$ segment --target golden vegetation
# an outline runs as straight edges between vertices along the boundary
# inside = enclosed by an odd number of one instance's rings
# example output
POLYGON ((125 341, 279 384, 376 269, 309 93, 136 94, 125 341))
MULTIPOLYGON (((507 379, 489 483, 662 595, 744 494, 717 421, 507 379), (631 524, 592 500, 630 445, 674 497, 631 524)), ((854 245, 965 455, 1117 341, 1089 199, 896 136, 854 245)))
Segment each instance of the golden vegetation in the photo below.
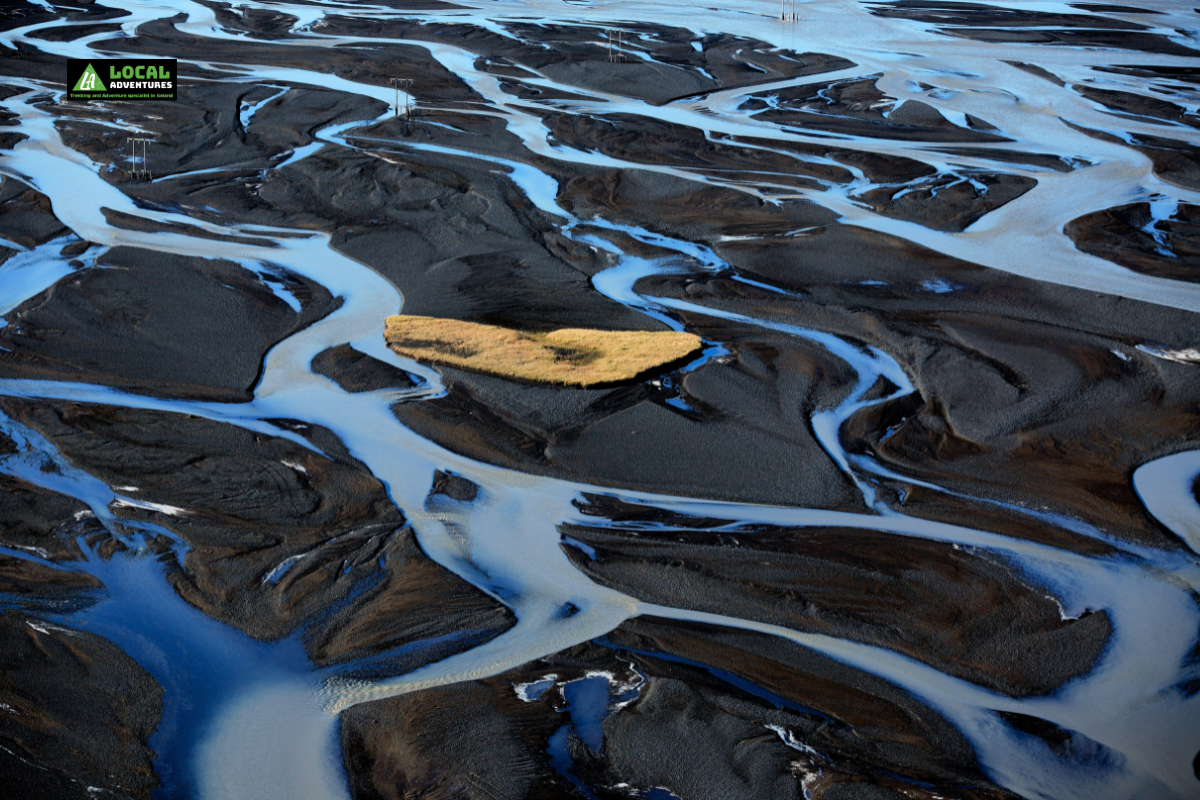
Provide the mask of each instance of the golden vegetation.
POLYGON ((659 367, 677 362, 699 351, 702 343, 698 336, 679 332, 625 332, 570 328, 543 333, 529 333, 490 325, 430 317, 399 315, 387 318, 385 333, 387 343, 398 354, 420 361, 450 365, 468 370, 529 381, 584 387, 613 383, 633 379, 659 367))

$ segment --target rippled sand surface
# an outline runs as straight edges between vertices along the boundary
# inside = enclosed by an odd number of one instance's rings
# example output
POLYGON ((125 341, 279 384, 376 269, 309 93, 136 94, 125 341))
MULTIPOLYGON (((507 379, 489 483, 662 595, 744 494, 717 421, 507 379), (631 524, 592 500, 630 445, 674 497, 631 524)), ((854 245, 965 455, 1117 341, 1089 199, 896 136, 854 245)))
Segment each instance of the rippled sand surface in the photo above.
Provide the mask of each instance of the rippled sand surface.
POLYGON ((1200 795, 1200 112, 1200 12, 1185 3, 739 1, 719 7, 663 2, 393 0, 385 3, 13 0, 0 11, 0 783, 13 797, 373 800, 377 798, 681 798, 1184 800, 1200 795), (384 320, 401 313, 523 330, 680 331, 703 341, 694 358, 599 389, 555 386, 409 360, 387 347, 384 320), (177 102, 79 103, 65 99, 66 58, 178 58, 177 102), (152 139, 136 163, 128 139, 152 139))

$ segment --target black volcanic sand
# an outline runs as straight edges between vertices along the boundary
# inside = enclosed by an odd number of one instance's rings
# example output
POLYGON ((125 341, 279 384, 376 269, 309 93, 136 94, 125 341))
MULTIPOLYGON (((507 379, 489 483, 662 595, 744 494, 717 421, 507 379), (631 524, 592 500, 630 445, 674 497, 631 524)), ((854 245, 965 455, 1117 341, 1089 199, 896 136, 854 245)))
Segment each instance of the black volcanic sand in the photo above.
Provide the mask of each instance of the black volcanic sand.
MULTIPOLYGON (((381 108, 334 91, 292 90, 264 105, 244 131, 237 114, 244 99, 271 96, 264 87, 208 84, 175 103, 146 107, 162 119, 143 118, 138 123, 163 134, 149 161, 158 176, 226 166, 228 171, 173 178, 153 183, 126 181, 121 165, 104 173, 146 207, 181 211, 212 221, 307 227, 333 233, 333 247, 379 271, 404 293, 406 311, 538 328, 569 325, 639 330, 658 328, 659 324, 594 293, 587 277, 612 262, 607 255, 571 242, 556 231, 562 220, 536 210, 492 162, 405 150, 405 142, 430 142, 432 128, 418 123, 408 138, 402 123, 392 120, 357 131, 349 140, 367 152, 330 144, 294 165, 260 174, 296 147, 312 142, 311 127, 373 117, 381 108)), ((496 121, 439 112, 435 120, 459 127, 460 133, 437 131, 436 144, 469 146, 512 158, 532 156, 496 121)), ((127 157, 123 140, 88 122, 65 121, 63 138, 98 162, 122 165, 127 157)), ((112 223, 144 230, 165 230, 161 225, 136 224, 111 211, 112 223)), ((559 162, 554 172, 568 179, 586 173, 559 162)))
POLYGON ((362 704, 343 713, 341 730, 345 762, 355 797, 398 799, 413 796, 434 798, 561 797, 564 771, 603 800, 666 785, 681 798, 800 798, 820 786, 822 797, 843 800, 911 797, 915 780, 964 799, 1012 798, 983 778, 965 741, 950 725, 894 686, 795 645, 766 636, 643 617, 625 624, 603 639, 562 652, 499 676, 362 704), (578 734, 579 709, 568 710, 560 684, 604 670, 625 685, 641 683, 628 705, 604 718, 599 753, 578 734), (560 682, 532 702, 521 701, 513 684, 537 681, 550 674, 560 682), (568 761, 552 762, 546 740, 574 720, 567 733, 568 761), (815 750, 802 753, 787 746, 779 733, 766 726, 778 726, 815 750), (757 687, 751 694, 740 680, 757 687))
MULTIPOLYGON (((0 30, 6 30, 52 21, 57 18, 84 26, 104 20, 118 19, 128 15, 127 11, 107 7, 92 0, 70 3, 49 3, 55 9, 53 13, 46 9, 46 5, 31 3, 26 0, 8 0, 0 11, 0 30)), ((78 30, 72 27, 65 30, 78 30)))
MULTIPOLYGON (((797 158, 805 156, 827 157, 862 169, 871 180, 892 184, 867 191, 860 198, 883 215, 914 222, 938 230, 961 231, 985 214, 1031 190, 1037 181, 1022 176, 974 171, 939 176, 931 166, 910 159, 886 157, 841 149, 749 138, 710 139, 699 129, 634 115, 588 116, 554 114, 544 119, 555 140, 575 148, 595 151, 635 163, 670 167, 715 179, 749 184, 767 196, 787 193, 794 188, 818 188, 823 185, 852 183, 853 175, 844 168, 797 158)), ((704 195, 688 199, 671 190, 679 180, 666 175, 641 176, 635 171, 611 171, 580 176, 573 181, 647 181, 653 193, 660 182, 666 184, 659 197, 645 198, 691 208, 697 218, 710 217, 716 196, 735 207, 758 201, 746 193, 715 186, 704 195)), ((809 209, 809 226, 817 219, 832 220, 834 214, 815 205, 795 203, 809 209)), ((1057 157, 1034 156, 1018 160, 1066 168, 1057 157)), ((951 148, 955 152, 970 155, 970 150, 951 148)))
MULTIPOLYGON (((1046 506, 1096 523, 1111 534, 1169 546, 1173 538, 1144 513, 1129 484, 1129 472, 1143 462, 1182 448, 1200 431, 1194 400, 1200 393, 1200 374, 1190 367, 1156 359, 1134 348, 1149 341, 1175 347, 1191 347, 1192 320, 1186 312, 1035 281, 964 263, 892 237, 845 225, 825 225, 795 236, 722 241, 720 237, 741 234, 746 223, 738 214, 712 214, 701 223, 694 210, 678 215, 668 200, 649 209, 642 180, 615 182, 577 181, 565 187, 559 202, 584 217, 597 212, 612 220, 653 223, 656 230, 708 244, 745 275, 793 292, 794 298, 738 283, 725 276, 669 276, 641 281, 637 289, 648 296, 660 295, 812 327, 874 345, 894 355, 913 377, 917 393, 859 413, 842 435, 850 452, 870 452, 893 469, 961 491, 1034 508, 1046 506)), ((702 335, 719 340, 733 325, 698 313, 684 316, 702 335)), ((687 198, 705 185, 677 180, 674 192, 687 198)), ((668 180, 654 180, 660 197, 670 192, 668 180)), ((823 355, 825 369, 837 370, 840 362, 823 355)))
MULTIPOLYGON (((100 581, 70 567, 81 556, 80 541, 108 556, 124 548, 96 522, 81 502, 6 476, 0 478, 0 513, 4 521, 2 545, 63 564, 64 569, 7 555, 0 556, 0 597, 4 597, 0 625, 0 770, 6 796, 52 800, 84 800, 100 790, 113 797, 147 800, 158 783, 147 742, 160 721, 162 691, 150 675, 113 644, 93 634, 48 623, 40 615, 46 613, 58 614, 88 606, 103 595, 100 581)), ((0 451, 12 452, 11 442, 3 438, 0 451)))
POLYGON ((321 352, 312 360, 311 367, 313 372, 334 380, 345 391, 352 393, 366 392, 384 389, 408 389, 417 385, 417 381, 406 372, 353 349, 350 345, 344 344, 321 352))
POLYGON ((732 346, 733 356, 682 378, 684 397, 696 412, 683 412, 665 402, 677 395, 651 383, 606 390, 567 389, 524 384, 443 367, 448 393, 430 401, 396 405, 394 411, 401 421, 416 432, 475 459, 525 471, 605 485, 699 497, 762 503, 861 509, 861 499, 849 481, 826 456, 807 427, 807 415, 853 385, 853 374, 821 353, 817 347, 743 328, 706 328, 702 323, 693 329, 702 336, 717 333, 732 346))
MULTIPOLYGON (((1141 153, 1151 160, 1155 175, 1170 183, 1187 189, 1200 190, 1200 148, 1193 143, 1169 138, 1144 134, 1131 136, 1133 149, 1141 153)), ((1064 121, 1068 126, 1103 141, 1124 146, 1126 142, 1111 134, 1082 127, 1068 121, 1064 121)))
POLYGON ((230 3, 207 0, 200 0, 201 4, 213 10, 218 23, 224 28, 246 34, 252 39, 274 40, 278 39, 291 38, 290 30, 299 19, 294 16, 277 10, 245 7, 235 8, 230 3))
POLYGON ((1133 93, 1111 90, 1105 90, 1087 86, 1079 86, 1075 89, 1085 97, 1101 104, 1122 116, 1147 117, 1161 121, 1184 124, 1194 127, 1200 127, 1200 117, 1190 113, 1183 107, 1165 100, 1147 97, 1133 93))
MULTIPOLYGON (((0 150, 10 150, 18 143, 29 137, 25 134, 10 130, 2 130, 5 128, 18 125, 17 115, 5 110, 0 112, 0 150)), ((0 84, 0 98, 6 99, 20 93, 17 89, 0 84)))
POLYGON ((1036 186, 1036 180, 1024 176, 993 173, 972 173, 969 179, 956 175, 943 175, 915 186, 902 189, 889 187, 876 189, 865 193, 862 197, 881 215, 917 223, 931 229, 956 232, 964 230, 984 215, 1020 196, 1036 186))
POLYGON ((1104 614, 1086 614, 1076 620, 1062 621, 1060 607, 1044 593, 1022 582, 1005 565, 950 544, 869 531, 812 528, 766 529, 757 525, 743 533, 695 529, 659 531, 643 526, 624 528, 563 527, 563 534, 591 548, 587 553, 572 543, 562 545, 577 566, 598 582, 649 602, 754 620, 798 630, 854 640, 900 652, 944 672, 1011 696, 1046 694, 1089 669, 1106 644, 1110 629, 1104 614))
POLYGON ((425 96, 435 102, 484 102, 481 98, 460 79, 440 65, 425 49, 405 44, 376 45, 368 49, 356 47, 341 48, 293 46, 281 47, 248 39, 234 41, 197 37, 179 31, 173 24, 187 20, 182 14, 168 20, 155 20, 139 27, 137 37, 110 39, 95 43, 96 48, 126 54, 130 57, 151 55, 194 60, 234 66, 244 63, 317 70, 367 84, 389 86, 390 77, 410 78, 420 85, 425 96))
POLYGON ((93 268, 79 270, 9 313, 0 334, 0 376, 90 382, 161 396, 226 401, 247 401, 269 347, 330 312, 338 305, 323 288, 280 269, 276 276, 303 304, 299 315, 258 276, 231 262, 177 256, 127 247, 108 249, 93 268))
POLYGON ((458 159, 426 153, 383 152, 385 159, 328 149, 298 164, 310 185, 362 186, 364 192, 342 191, 373 209, 373 217, 338 230, 332 239, 334 248, 366 264, 393 282, 405 296, 405 313, 475 320, 532 330, 568 326, 631 330, 657 329, 662 325, 601 296, 589 287, 589 276, 613 261, 606 255, 567 240, 556 230, 563 220, 535 209, 507 178, 497 175, 494 163, 473 159, 458 159), (375 197, 363 197, 373 189, 375 197))
POLYGON ((122 182, 122 188, 149 206, 183 210, 202 217, 215 211, 237 213, 240 222, 322 228, 303 215, 294 219, 287 208, 277 211, 258 197, 257 187, 264 182, 263 171, 283 161, 294 149, 314 142, 312 131, 331 125, 374 118, 387 109, 383 103, 340 92, 314 88, 283 90, 287 84, 183 82, 176 102, 146 103, 129 108, 129 119, 155 136, 153 144, 147 148, 147 163, 156 178, 170 180, 153 183, 128 183, 130 153, 124 132, 88 121, 104 119, 104 111, 86 104, 43 105, 49 113, 70 118, 57 123, 66 143, 109 168, 101 173, 108 180, 122 182), (198 190, 212 185, 233 184, 239 188, 237 203, 231 206, 229 199, 217 204, 198 190), (242 108, 274 97, 243 126, 240 113, 242 108), (221 172, 178 178, 178 174, 220 168, 221 172))
POLYGON ((1099 211, 1076 219, 1065 225, 1065 231, 1080 250, 1114 262, 1128 269, 1158 277, 1191 282, 1200 282, 1200 206, 1181 204, 1171 219, 1155 222, 1149 203, 1135 203, 1099 211), (1159 234, 1157 240, 1151 230, 1159 234))
MULTIPOLYGON (((0 476, 0 514, 5 522, 1 540, 4 546, 30 554, 46 561, 60 562, 77 561, 83 556, 77 539, 106 534, 104 530, 91 516, 86 505, 72 498, 46 490, 10 476, 0 476)), ((78 592, 100 587, 100 582, 86 573, 57 568, 40 562, 5 554, 0 556, 0 594, 6 598, 5 606, 15 605, 35 609, 48 600, 69 604, 85 602, 78 592)), ((12 452, 11 442, 0 437, 4 453, 12 452)))
MULTIPOLYGON (((501 23, 516 39, 471 25, 419 20, 365 20, 330 15, 313 29, 321 33, 428 41, 466 48, 479 55, 483 66, 491 73, 517 79, 542 75, 558 82, 586 89, 640 99, 658 105, 686 97, 704 95, 716 90, 756 85, 854 67, 853 63, 843 58, 817 53, 797 53, 757 40, 726 34, 698 35, 688 29, 629 22, 619 24, 627 54, 624 61, 610 62, 606 29, 591 26, 508 22, 501 23), (634 52, 649 54, 653 62, 646 61, 634 52)), ((419 103, 426 103, 426 90, 418 85, 416 92, 419 103)))
MULTIPOLYGON (((1147 32, 1148 26, 1127 20, 1096 14, 1068 14, 1003 8, 973 3, 936 0, 899 0, 895 2, 874 4, 869 12, 880 17, 908 19, 935 24, 941 33, 986 42, 1021 43, 1121 49, 1195 58, 1197 51, 1179 44, 1160 34, 1147 32)), ((1091 6, 1096 10, 1117 14, 1128 12, 1119 6, 1091 6)))
POLYGON ((183 565, 172 564, 168 576, 180 596, 206 613, 259 639, 276 639, 301 628, 310 657, 322 666, 372 655, 423 639, 463 634, 406 656, 395 668, 410 669, 496 635, 512 623, 511 615, 495 602, 427 559, 379 482, 326 431, 282 420, 279 424, 310 439, 332 457, 321 456, 293 442, 186 415, 67 403, 48 404, 6 399, 2 404, 6 414, 39 431, 73 464, 112 486, 133 486, 132 498, 183 508, 178 516, 126 507, 117 510, 128 518, 152 521, 182 537, 192 548, 183 565))
POLYGON ((49 198, 22 182, 6 176, 0 184, 0 237, 28 248, 71 234, 54 215, 49 198))
MULTIPOLYGON (((640 170, 607 171, 567 181, 560 191, 559 203, 585 219, 598 215, 607 219, 610 211, 620 208, 624 222, 636 224, 655 233, 666 229, 658 220, 671 220, 670 229, 686 229, 705 238, 718 238, 722 236, 779 236, 797 231, 816 228, 835 222, 836 214, 806 201, 782 200, 775 203, 766 203, 751 195, 728 188, 640 170), (720 209, 719 216, 712 213, 714 209, 720 209)), ((640 249, 653 250, 654 255, 678 255, 671 251, 648 248, 627 236, 600 229, 596 232, 606 238, 619 240, 621 247, 635 253, 640 249)))
MULTIPOLYGON (((781 253, 744 245, 723 250, 732 262, 755 268, 752 274, 805 292, 805 299, 788 300, 762 293, 755 302, 746 302, 744 289, 725 280, 664 280, 641 288, 649 294, 673 294, 706 304, 740 306, 850 336, 897 354, 914 376, 917 393, 862 412, 843 432, 842 440, 851 452, 870 452, 892 469, 966 493, 1034 508, 1048 507, 1088 520, 1114 535, 1170 546, 1173 539, 1143 512, 1128 483, 1131 469, 1151 459, 1182 448, 1198 431, 1195 403, 1200 375, 1141 353, 1132 346, 1150 340, 1182 346, 1189 331, 1187 315, 1129 302, 971 270, 938 270, 938 259, 918 253, 932 281, 945 280, 954 290, 940 295, 912 283, 921 271, 874 271, 869 280, 895 280, 888 286, 841 287, 854 273, 820 274, 820 262, 832 248, 845 253, 861 242, 859 232, 835 227, 821 233, 789 263, 780 264, 781 253)), ((906 247, 868 235, 865 250, 901 262, 906 247)))
POLYGON ((876 76, 831 83, 817 83, 783 88, 770 92, 778 100, 773 108, 763 96, 751 95, 739 108, 753 112, 756 119, 799 128, 810 128, 832 133, 933 142, 967 142, 986 143, 1012 141, 997 134, 992 124, 972 116, 966 117, 970 128, 963 128, 949 121, 933 107, 914 99, 901 104, 875 87, 876 76))
POLYGON ((5 797, 44 800, 87 800, 102 792, 104 796, 148 800, 159 782, 152 765, 154 754, 146 743, 160 720, 163 693, 154 680, 125 653, 104 639, 87 632, 61 628, 15 610, 0 613, 0 769, 5 797))
MULTIPOLYGON (((308 437, 334 458, 321 457, 294 443, 187 416, 94 406, 7 400, 2 411, 45 435, 72 464, 140 499, 183 506, 182 517, 118 507, 117 514, 163 525, 185 539, 193 548, 182 566, 167 560, 168 578, 185 601, 256 638, 275 639, 300 629, 309 656, 319 665, 346 663, 427 639, 445 637, 431 646, 352 668, 351 675, 394 674, 455 653, 496 635, 513 623, 508 611, 426 559, 381 486, 328 432, 285 421, 278 424, 308 437), (298 555, 273 583, 265 575, 298 555)), ((90 798, 87 787, 101 787, 116 797, 146 798, 157 783, 147 742, 158 723, 162 691, 144 671, 116 647, 93 634, 50 626, 35 617, 41 610, 64 613, 104 597, 98 580, 70 569, 83 541, 104 559, 123 549, 79 501, 0 475, 0 511, 5 524, 0 543, 64 565, 66 570, 6 555, 0 556, 0 591, 6 610, 0 620, 0 774, 13 797, 90 798)), ((162 559, 170 559, 165 539, 152 543, 162 559)), ((13 443, 0 435, 0 453, 14 453, 13 443)), ((430 493, 448 491, 442 480, 430 493)))
POLYGON ((745 180, 796 188, 819 188, 825 183, 848 183, 853 179, 849 170, 825 164, 806 162, 768 150, 709 140, 703 131, 691 127, 631 114, 596 115, 550 114, 543 119, 555 141, 577 149, 594 151, 633 162, 669 166, 702 174, 718 174, 722 180, 745 180))

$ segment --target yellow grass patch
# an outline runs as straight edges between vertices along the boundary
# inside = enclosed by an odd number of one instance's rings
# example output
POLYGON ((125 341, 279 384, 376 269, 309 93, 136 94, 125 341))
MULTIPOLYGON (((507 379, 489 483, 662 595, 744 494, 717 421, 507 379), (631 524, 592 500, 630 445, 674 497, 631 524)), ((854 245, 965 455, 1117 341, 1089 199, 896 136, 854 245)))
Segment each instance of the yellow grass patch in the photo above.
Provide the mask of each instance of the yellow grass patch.
POLYGON ((529 333, 490 325, 430 317, 399 315, 386 319, 385 340, 396 353, 419 361, 445 364, 469 370, 530 381, 585 387, 630 380, 658 367, 677 362, 701 350, 701 340, 695 335, 678 332, 626 332, 571 328, 542 333, 529 333))

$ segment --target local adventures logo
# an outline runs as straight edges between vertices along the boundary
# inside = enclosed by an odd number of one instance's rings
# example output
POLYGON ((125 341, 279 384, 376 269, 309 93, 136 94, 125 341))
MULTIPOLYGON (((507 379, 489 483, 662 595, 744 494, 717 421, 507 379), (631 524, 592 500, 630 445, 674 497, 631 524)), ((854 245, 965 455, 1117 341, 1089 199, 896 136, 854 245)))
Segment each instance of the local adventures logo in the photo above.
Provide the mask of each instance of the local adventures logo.
POLYGON ((98 75, 91 64, 89 63, 73 89, 74 92, 86 92, 107 91, 107 87, 102 83, 98 75))
POLYGON ((172 101, 176 99, 176 80, 177 61, 173 59, 68 59, 67 82, 67 100, 172 101))

